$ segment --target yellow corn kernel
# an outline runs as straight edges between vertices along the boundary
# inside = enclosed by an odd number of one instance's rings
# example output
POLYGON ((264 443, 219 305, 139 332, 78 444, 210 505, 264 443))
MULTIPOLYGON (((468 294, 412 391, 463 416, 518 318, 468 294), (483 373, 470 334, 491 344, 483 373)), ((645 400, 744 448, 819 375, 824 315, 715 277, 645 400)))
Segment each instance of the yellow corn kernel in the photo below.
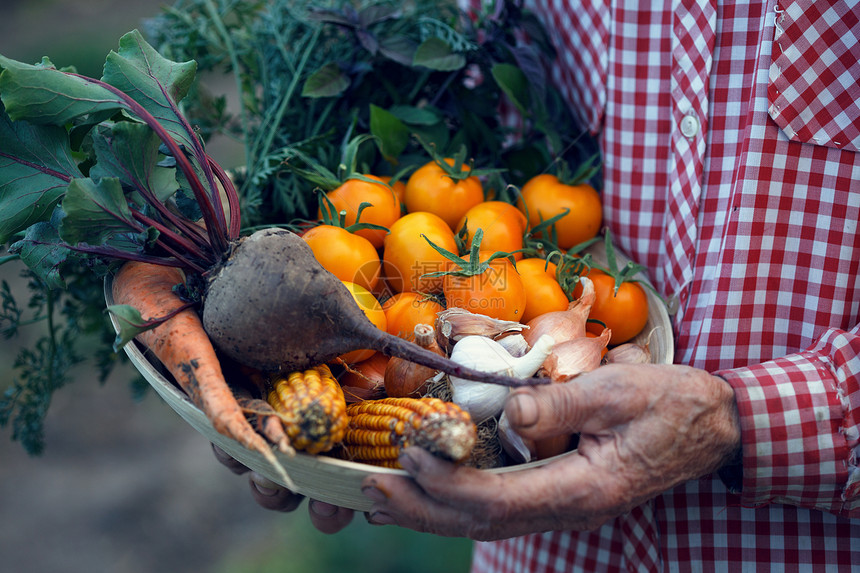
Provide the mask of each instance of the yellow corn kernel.
POLYGON ((422 447, 435 455, 457 462, 462 461, 468 457, 477 440, 477 430, 468 413, 454 404, 435 398, 385 398, 354 403, 347 406, 349 425, 343 440, 342 456, 354 461, 390 467, 398 467, 397 458, 402 449, 413 445, 422 447))
POLYGON ((326 364, 303 371, 293 372, 286 376, 277 376, 272 381, 268 401, 284 424, 285 430, 294 448, 312 454, 328 451, 342 440, 348 423, 345 398, 341 387, 326 364))

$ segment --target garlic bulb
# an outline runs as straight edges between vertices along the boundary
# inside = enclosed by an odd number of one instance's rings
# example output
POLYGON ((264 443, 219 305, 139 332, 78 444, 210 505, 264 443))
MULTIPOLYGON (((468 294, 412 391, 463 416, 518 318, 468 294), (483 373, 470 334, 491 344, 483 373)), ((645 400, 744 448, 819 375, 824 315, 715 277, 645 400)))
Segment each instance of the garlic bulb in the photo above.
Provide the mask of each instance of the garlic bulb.
POLYGON ((611 336, 611 329, 605 328, 600 336, 596 338, 586 337, 578 338, 555 345, 550 356, 546 360, 544 368, 553 382, 564 382, 580 374, 591 371, 600 366, 602 350, 606 347, 611 336))
MULTIPOLYGON (((549 336, 541 337, 528 353, 520 357, 514 357, 498 342, 486 336, 466 336, 454 345, 450 359, 457 363, 480 371, 497 373, 518 378, 529 378, 535 374, 549 355, 554 345, 554 340, 549 336)), ((510 389, 506 386, 468 380, 449 375, 452 389, 452 401, 468 412, 476 425, 500 413, 510 389)))
POLYGON ((553 337, 557 344, 586 336, 586 322, 595 300, 595 289, 592 281, 586 277, 580 277, 584 290, 577 300, 570 302, 568 309, 561 311, 549 312, 538 316, 529 321, 523 335, 528 343, 532 344, 543 335, 549 335, 553 337))

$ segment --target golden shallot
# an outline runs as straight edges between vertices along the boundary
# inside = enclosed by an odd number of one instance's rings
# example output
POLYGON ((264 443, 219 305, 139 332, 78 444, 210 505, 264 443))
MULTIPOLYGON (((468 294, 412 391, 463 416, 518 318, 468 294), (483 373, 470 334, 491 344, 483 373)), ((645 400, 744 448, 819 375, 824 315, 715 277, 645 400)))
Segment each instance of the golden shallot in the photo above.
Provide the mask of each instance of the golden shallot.
POLYGON ((543 335, 551 335, 558 345, 574 338, 586 337, 586 322, 595 299, 595 293, 592 281, 586 277, 581 277, 580 281, 583 286, 583 291, 580 297, 569 304, 567 310, 550 312, 537 316, 527 323, 528 328, 522 332, 528 344, 532 344, 543 335))
MULTIPOLYGON (((430 380, 437 374, 437 370, 393 356, 388 362, 384 375, 384 383, 386 394, 390 397, 409 397, 416 398, 424 395, 430 380)), ((417 324, 414 329, 414 337, 413 342, 424 348, 443 356, 444 352, 439 347, 436 341, 434 328, 426 324, 417 324)))
POLYGON ((606 347, 611 336, 611 329, 605 329, 597 338, 585 337, 577 338, 555 345, 543 366, 543 368, 553 382, 564 382, 580 374, 591 371, 600 366, 602 350, 606 347))
POLYGON ((609 350, 603 358, 603 364, 615 363, 634 364, 648 363, 652 362, 652 356, 650 348, 650 344, 651 336, 661 327, 654 327, 649 334, 645 344, 639 344, 631 342, 621 344, 609 350))

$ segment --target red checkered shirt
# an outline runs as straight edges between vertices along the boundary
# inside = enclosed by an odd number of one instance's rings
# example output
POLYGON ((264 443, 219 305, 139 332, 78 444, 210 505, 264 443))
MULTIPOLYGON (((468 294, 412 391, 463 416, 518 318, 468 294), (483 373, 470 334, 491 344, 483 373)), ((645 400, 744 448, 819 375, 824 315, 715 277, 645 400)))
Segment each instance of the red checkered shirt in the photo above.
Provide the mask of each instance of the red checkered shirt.
POLYGON ((592 532, 554 532, 476 545, 473 572, 626 571, 845 571, 860 567, 860 439, 860 232, 860 63, 859 1, 812 0, 630 2, 537 0, 525 3, 544 19, 560 52, 553 77, 585 125, 599 135, 605 162, 604 217, 621 248, 651 270, 651 280, 675 306, 676 361, 720 374, 734 386, 741 418, 743 449, 742 493, 731 493, 716 475, 688 482, 592 532))

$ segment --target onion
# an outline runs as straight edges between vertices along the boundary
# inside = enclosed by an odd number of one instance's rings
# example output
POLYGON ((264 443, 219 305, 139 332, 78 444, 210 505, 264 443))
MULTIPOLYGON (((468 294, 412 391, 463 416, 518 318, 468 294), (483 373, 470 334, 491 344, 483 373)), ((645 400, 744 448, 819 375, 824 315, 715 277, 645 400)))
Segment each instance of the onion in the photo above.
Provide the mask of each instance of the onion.
POLYGON ((527 342, 531 345, 543 335, 548 334, 559 344, 577 338, 586 337, 586 322, 595 299, 595 292, 593 282, 586 277, 582 277, 583 291, 580 298, 570 303, 567 310, 550 312, 537 316, 527 323, 528 328, 522 332, 527 342))
POLYGON ((603 362, 606 364, 614 363, 635 364, 651 363, 651 354, 647 345, 645 346, 634 343, 624 343, 609 350, 604 357, 603 362))
POLYGON ((550 355, 544 363, 543 368, 553 382, 565 382, 580 374, 591 371, 600 366, 602 350, 606 347, 611 336, 611 330, 606 327, 598 338, 585 337, 575 338, 554 346, 550 355))
POLYGON ((344 368, 344 373, 339 378, 347 402, 354 402, 369 399, 376 399, 384 397, 385 392, 384 385, 384 373, 390 358, 379 352, 375 352, 370 358, 353 365, 348 365, 342 362, 341 363, 344 368))
POLYGON ((632 342, 619 345, 609 350, 603 358, 603 364, 617 363, 632 364, 650 363, 652 359, 650 348, 650 344, 651 336, 661 327, 657 326, 651 330, 644 345, 637 344, 632 342))

